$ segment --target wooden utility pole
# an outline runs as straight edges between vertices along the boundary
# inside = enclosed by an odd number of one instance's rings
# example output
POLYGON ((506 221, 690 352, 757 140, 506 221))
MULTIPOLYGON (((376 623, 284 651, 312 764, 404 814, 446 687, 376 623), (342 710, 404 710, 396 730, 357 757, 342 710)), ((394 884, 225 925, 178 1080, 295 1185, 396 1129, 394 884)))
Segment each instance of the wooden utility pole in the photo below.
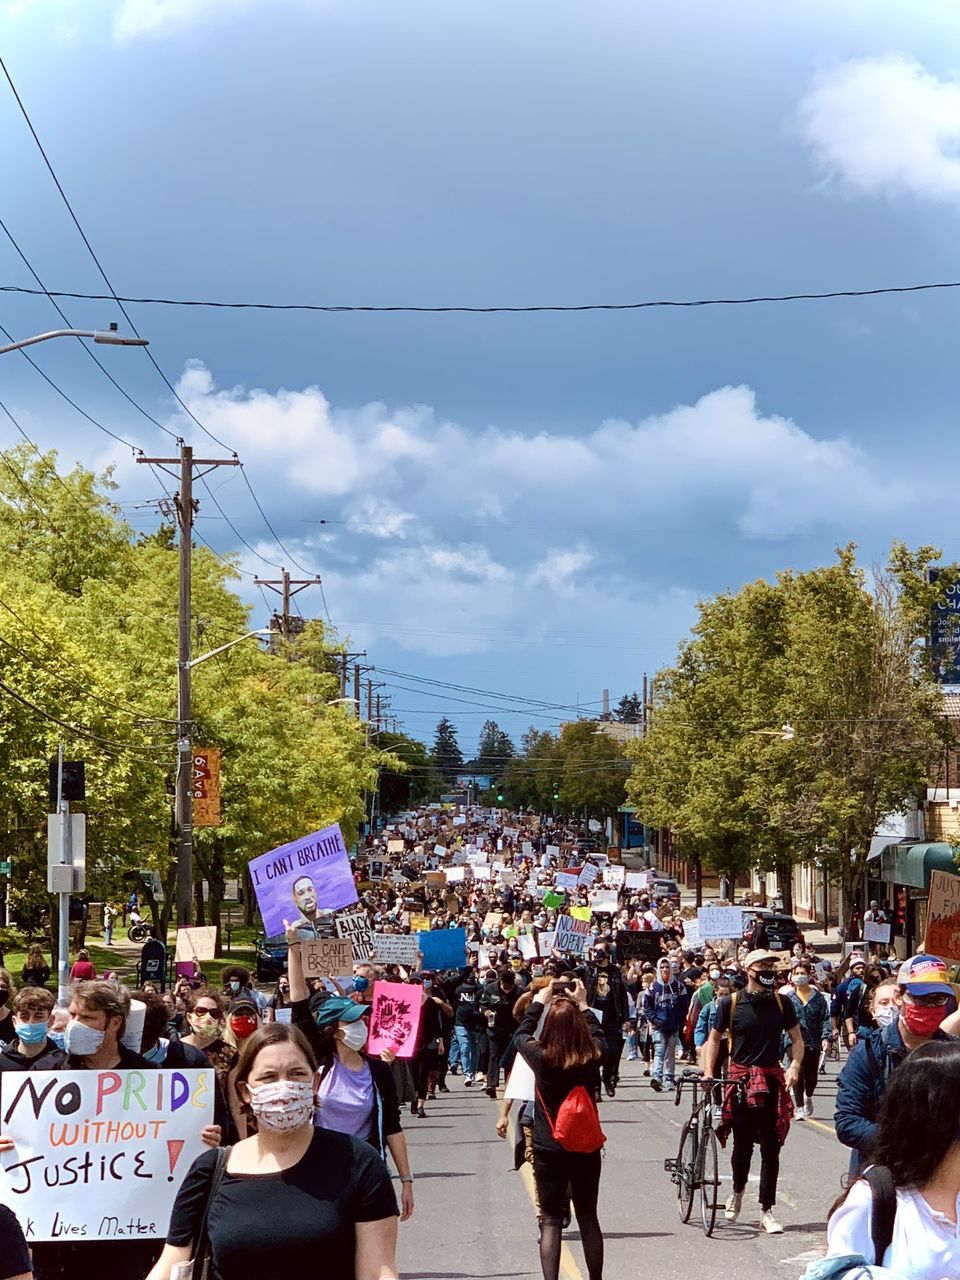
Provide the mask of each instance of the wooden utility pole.
POLYGON ((179 534, 178 655, 178 758, 176 780, 175 813, 179 839, 179 853, 177 869, 177 925, 191 925, 193 918, 192 710, 191 701, 191 636, 192 536, 194 516, 198 505, 193 497, 194 467, 203 467, 197 478, 220 466, 240 466, 240 459, 235 455, 229 459, 194 458, 192 447, 181 442, 179 457, 173 458, 136 457, 138 463, 160 467, 179 481, 179 490, 174 497, 179 534), (168 471, 173 466, 179 467, 177 472, 168 471))
POLYGON ((282 611, 279 615, 280 623, 280 630, 284 640, 290 640, 291 625, 290 602, 292 598, 308 587, 321 584, 321 579, 318 575, 310 579, 292 579, 289 573, 285 568, 281 568, 281 580, 268 580, 255 577, 254 585, 269 588, 282 597, 282 611))

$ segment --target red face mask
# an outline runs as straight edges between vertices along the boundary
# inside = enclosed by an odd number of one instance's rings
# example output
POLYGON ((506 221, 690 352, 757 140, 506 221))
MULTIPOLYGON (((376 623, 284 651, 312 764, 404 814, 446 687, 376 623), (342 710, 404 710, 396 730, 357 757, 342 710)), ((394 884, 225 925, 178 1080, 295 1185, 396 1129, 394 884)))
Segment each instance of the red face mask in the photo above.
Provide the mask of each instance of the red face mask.
POLYGON ((907 1028, 913 1035, 924 1037, 932 1036, 940 1026, 947 1015, 947 1006, 921 1006, 904 1003, 901 1013, 907 1028))
POLYGON ((230 1022, 231 1028, 237 1038, 244 1039, 253 1033, 257 1028, 257 1020, 254 1016, 242 1015, 232 1017, 230 1022))

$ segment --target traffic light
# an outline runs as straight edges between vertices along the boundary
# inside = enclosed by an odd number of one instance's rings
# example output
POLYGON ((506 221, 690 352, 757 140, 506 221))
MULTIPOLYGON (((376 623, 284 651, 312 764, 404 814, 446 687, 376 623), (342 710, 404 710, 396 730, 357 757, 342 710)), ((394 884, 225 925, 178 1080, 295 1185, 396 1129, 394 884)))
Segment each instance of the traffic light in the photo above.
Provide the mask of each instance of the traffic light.
POLYGON ((559 784, 555 783, 553 785, 553 801, 559 801, 559 784))
POLYGON ((497 799, 498 803, 502 803, 504 800, 504 795, 502 789, 499 789, 497 793, 497 799))

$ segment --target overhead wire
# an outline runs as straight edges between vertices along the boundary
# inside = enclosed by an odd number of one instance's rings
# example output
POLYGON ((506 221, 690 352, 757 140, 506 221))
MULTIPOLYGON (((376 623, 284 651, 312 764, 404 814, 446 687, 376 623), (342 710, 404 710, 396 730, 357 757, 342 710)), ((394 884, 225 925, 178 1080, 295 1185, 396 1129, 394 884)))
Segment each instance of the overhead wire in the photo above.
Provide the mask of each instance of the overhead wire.
MULTIPOLYGON (((46 720, 74 734, 96 742, 108 748, 137 753, 147 753, 159 751, 168 752, 168 747, 152 744, 135 744, 107 738, 94 732, 85 726, 72 724, 53 715, 0 681, 0 690, 15 701, 31 710, 46 720)), ((162 761, 149 761, 156 764, 162 765, 162 761)))
MULTIPOLYGON (((935 281, 901 285, 880 286, 867 288, 683 299, 652 299, 627 302, 508 304, 479 305, 457 304, 422 305, 418 304, 335 304, 284 302, 234 301, 89 293, 63 290, 54 291, 52 296, 142 305, 244 311, 325 313, 498 314, 621 312, 660 309, 689 309, 787 303, 911 294, 959 289, 960 281, 935 281)), ((32 294, 37 291, 21 286, 0 284, 0 292, 32 294)))

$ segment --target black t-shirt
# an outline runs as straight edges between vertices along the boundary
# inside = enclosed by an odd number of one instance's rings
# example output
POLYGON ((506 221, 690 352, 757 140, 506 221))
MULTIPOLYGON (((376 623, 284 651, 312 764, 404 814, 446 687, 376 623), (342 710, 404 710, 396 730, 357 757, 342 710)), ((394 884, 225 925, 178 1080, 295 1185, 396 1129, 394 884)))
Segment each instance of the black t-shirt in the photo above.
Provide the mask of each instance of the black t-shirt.
POLYGON ((0 1280, 9 1280, 9 1278, 32 1274, 31 1260, 21 1227, 12 1210, 0 1204, 0 1280))
POLYGON ((454 992, 455 1024, 474 1030, 486 1025, 478 1011, 479 1000, 482 989, 477 981, 461 983, 454 992))
MULTIPOLYGON (((376 1151, 358 1138, 318 1128, 299 1163, 279 1173, 255 1175, 224 1173, 211 1208, 208 1223, 213 1259, 213 1280, 262 1280, 269 1276, 314 1274, 321 1258, 324 1280, 355 1280, 355 1224, 398 1215, 397 1202, 385 1164, 376 1151)), ((214 1149, 198 1156, 176 1197, 167 1242, 179 1246, 190 1245, 201 1220, 216 1158, 214 1149)))
MULTIPOLYGON (((798 1025, 798 1018, 790 998, 766 992, 755 994, 742 990, 737 993, 736 1004, 733 1015, 733 1061, 744 1066, 773 1067, 780 1060, 781 1034, 798 1025)), ((712 1026, 724 1036, 729 1028, 732 997, 726 996, 719 1001, 712 1026)))

